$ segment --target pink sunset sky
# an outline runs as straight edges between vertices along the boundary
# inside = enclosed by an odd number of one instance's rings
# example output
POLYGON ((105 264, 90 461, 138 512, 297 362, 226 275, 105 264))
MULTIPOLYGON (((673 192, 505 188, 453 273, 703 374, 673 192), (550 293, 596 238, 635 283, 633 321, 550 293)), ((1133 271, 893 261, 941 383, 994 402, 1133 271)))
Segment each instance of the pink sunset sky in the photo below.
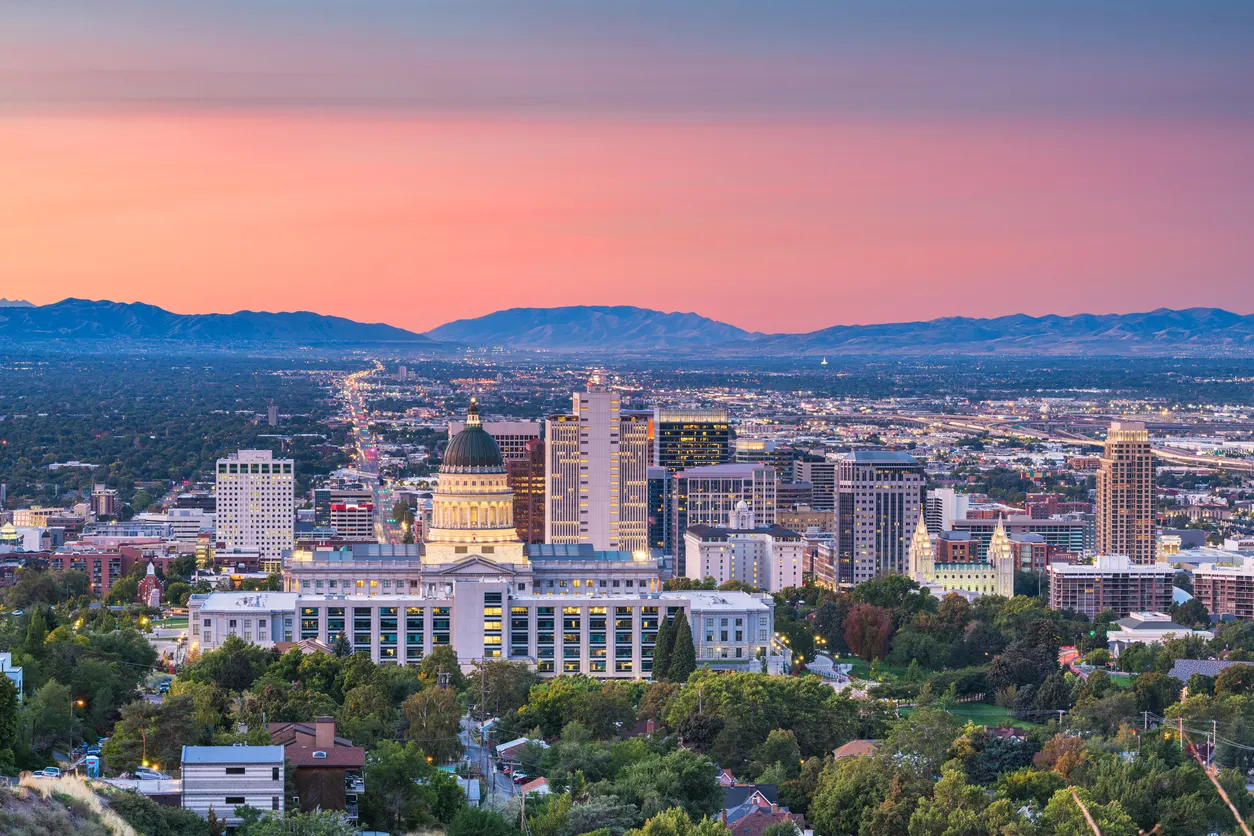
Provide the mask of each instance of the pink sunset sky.
POLYGON ((70 296, 147 302, 180 312, 305 309, 416 329, 519 305, 622 304, 696 312, 753 330, 782 331, 949 316, 1129 311, 1202 305, 1254 312, 1254 19, 1240 3, 1112 3, 1101 15, 1063 2, 1037 17, 986 14, 981 3, 886 3, 874 13, 839 12, 829 3, 536 4, 524 12, 505 4, 268 2, 229 4, 119 2, 106 19, 94 4, 19 1, 12 24, 0 33, 0 295, 44 304, 70 296))

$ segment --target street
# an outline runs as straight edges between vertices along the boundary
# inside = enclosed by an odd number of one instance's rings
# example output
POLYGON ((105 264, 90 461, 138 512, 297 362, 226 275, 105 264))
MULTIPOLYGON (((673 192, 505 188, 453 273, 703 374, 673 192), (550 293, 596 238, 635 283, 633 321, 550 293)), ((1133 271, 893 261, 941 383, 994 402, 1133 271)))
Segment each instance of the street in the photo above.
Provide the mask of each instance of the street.
POLYGON ((495 763, 489 753, 485 755, 484 748, 470 736, 468 720, 463 718, 459 735, 465 748, 464 759, 476 768, 483 768, 485 781, 483 804, 502 808, 517 791, 509 776, 502 773, 495 768, 495 763))

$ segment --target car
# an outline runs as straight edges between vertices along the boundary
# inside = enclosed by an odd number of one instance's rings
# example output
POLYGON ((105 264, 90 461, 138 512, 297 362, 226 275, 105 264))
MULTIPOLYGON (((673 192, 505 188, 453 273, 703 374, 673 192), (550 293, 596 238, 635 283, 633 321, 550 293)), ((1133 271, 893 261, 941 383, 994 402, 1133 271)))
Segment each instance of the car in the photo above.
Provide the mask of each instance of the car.
POLYGON ((530 779, 525 773, 519 772, 515 772, 512 779, 514 784, 520 785, 524 783, 530 779))
POLYGON ((31 772, 31 777, 44 777, 44 770, 40 769, 39 770, 35 770, 31 772))
POLYGON ((148 767, 138 767, 134 773, 134 778, 141 780, 169 780, 170 776, 148 767))
POLYGON ((161 684, 158 689, 158 693, 163 695, 169 693, 170 689, 170 682, 166 681, 161 684))
POLYGON ((55 767, 48 767, 38 771, 41 773, 41 777, 50 778, 57 778, 61 777, 61 772, 59 768, 55 767))

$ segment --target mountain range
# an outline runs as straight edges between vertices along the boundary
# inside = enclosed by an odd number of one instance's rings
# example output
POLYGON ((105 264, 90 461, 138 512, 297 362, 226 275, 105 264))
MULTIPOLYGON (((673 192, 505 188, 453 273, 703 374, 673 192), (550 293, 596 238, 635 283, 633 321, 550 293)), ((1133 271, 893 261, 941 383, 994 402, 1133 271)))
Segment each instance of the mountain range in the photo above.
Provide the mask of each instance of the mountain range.
POLYGON ((231 314, 176 314, 148 304, 68 299, 45 306, 0 305, 0 342, 31 343, 58 340, 156 340, 195 344, 270 344, 391 343, 437 350, 497 346, 515 350, 644 356, 661 351, 674 355, 726 356, 913 355, 1148 355, 1215 354, 1254 355, 1254 315, 1243 315, 1216 308, 1162 309, 1142 313, 1029 316, 1018 314, 994 318, 947 317, 928 321, 832 327, 802 334, 769 334, 750 331, 693 313, 670 313, 630 306, 580 306, 511 309, 448 323, 423 334, 384 324, 370 324, 309 312, 275 313, 245 311, 231 314))
POLYGON ((344 318, 308 312, 275 313, 244 311, 231 314, 176 314, 148 304, 70 299, 42 306, 0 308, 0 338, 20 342, 35 342, 59 339, 135 339, 201 343, 284 343, 405 342, 431 345, 433 341, 423 335, 385 324, 365 324, 344 318))

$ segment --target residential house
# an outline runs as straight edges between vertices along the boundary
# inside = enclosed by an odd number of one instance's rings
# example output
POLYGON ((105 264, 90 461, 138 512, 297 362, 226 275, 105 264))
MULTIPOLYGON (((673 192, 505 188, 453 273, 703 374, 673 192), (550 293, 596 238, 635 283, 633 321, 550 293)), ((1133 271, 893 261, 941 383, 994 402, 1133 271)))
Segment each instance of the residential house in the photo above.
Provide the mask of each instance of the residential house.
POLYGON ((335 736, 336 724, 332 717, 317 717, 313 723, 270 723, 267 727, 272 740, 283 748, 284 756, 293 770, 294 797, 288 803, 305 813, 318 809, 344 811, 350 821, 357 821, 359 796, 364 792, 363 775, 365 748, 354 746, 351 740, 335 736))
POLYGON ((262 811, 284 814, 284 746, 237 746, 184 746, 182 752, 182 806, 206 819, 210 809, 231 828, 242 822, 235 811, 238 807, 249 806, 262 811))

